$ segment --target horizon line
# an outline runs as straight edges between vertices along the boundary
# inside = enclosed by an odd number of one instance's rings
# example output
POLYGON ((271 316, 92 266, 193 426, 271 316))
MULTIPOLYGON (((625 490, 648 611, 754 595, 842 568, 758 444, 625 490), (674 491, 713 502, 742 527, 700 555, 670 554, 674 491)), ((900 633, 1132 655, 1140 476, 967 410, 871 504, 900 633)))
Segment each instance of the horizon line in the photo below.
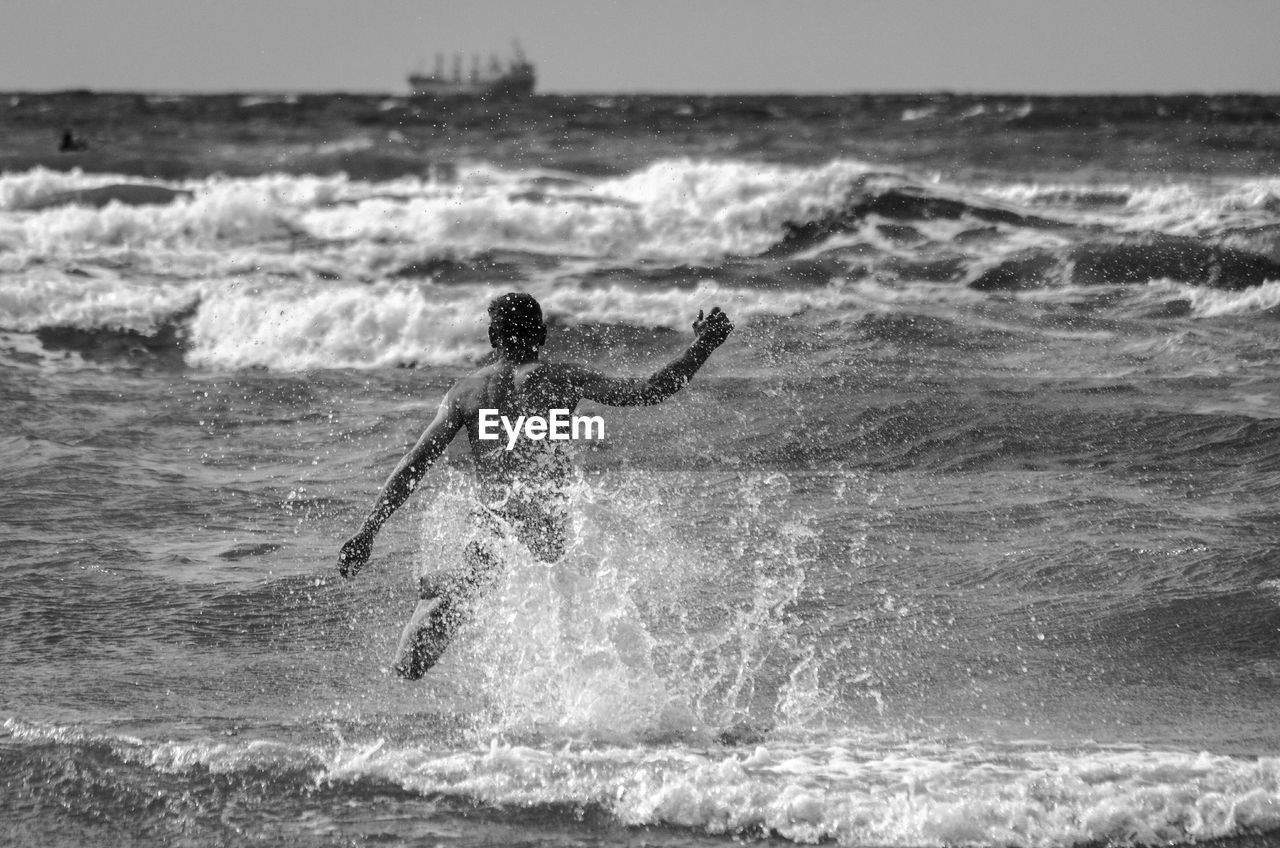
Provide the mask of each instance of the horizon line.
POLYGON ((289 96, 339 96, 388 97, 427 101, 452 102, 517 102, 540 97, 762 97, 829 98, 880 96, 980 97, 1047 97, 1070 98, 1107 97, 1280 97, 1280 89, 1273 91, 1238 89, 1185 89, 1164 91, 1144 90, 1045 90, 1028 91, 993 89, 960 89, 948 88, 924 89, 810 90, 735 90, 701 91, 690 90, 540 91, 526 96, 492 99, 475 96, 430 97, 400 90, 394 91, 363 89, 159 89, 99 88, 71 86, 39 89, 0 89, 0 96, 82 95, 133 95, 166 97, 289 96))

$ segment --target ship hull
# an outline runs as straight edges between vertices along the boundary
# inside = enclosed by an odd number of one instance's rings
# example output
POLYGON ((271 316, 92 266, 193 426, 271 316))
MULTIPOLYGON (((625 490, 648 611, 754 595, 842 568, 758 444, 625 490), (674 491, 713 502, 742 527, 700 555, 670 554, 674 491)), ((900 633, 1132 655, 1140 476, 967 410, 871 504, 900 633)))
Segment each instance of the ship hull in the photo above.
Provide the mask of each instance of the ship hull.
POLYGON ((535 78, 531 75, 506 77, 480 82, 458 82, 429 77, 414 75, 409 77, 411 92, 414 97, 433 98, 517 98, 531 96, 535 86, 535 78))

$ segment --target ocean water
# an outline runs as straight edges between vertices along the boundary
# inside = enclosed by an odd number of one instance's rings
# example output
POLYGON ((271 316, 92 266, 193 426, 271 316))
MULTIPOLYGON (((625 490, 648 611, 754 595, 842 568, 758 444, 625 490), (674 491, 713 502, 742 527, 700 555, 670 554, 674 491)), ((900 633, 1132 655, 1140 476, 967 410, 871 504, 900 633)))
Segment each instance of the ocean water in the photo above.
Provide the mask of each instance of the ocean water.
POLYGON ((431 105, 390 97, 144 96, 74 93, 0 96, 0 577, 0 843, 19 845, 691 845, 1006 846, 1276 844, 1280 815, 1280 99, 1251 97, 1065 98, 934 96, 823 98, 538 97, 521 104, 431 105), (510 568, 435 670, 408 684, 387 669, 420 572, 458 558, 473 484, 459 443, 381 533, 370 568, 349 582, 336 575, 336 553, 453 381, 486 358, 485 303, 508 289, 533 292, 549 316, 548 356, 629 375, 652 372, 685 348, 697 310, 721 305, 738 327, 687 389, 659 408, 580 408, 605 417, 606 439, 577 445, 573 538, 567 558, 550 568, 513 548, 510 568), (55 152, 66 126, 90 144, 83 152, 55 152))

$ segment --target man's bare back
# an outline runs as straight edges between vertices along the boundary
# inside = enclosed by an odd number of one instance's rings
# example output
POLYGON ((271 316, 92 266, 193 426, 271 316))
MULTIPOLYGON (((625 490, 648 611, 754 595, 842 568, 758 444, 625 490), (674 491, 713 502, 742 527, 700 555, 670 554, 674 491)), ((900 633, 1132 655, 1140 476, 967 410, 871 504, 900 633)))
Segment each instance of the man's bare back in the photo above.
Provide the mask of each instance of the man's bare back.
MULTIPOLYGON (((377 530, 408 497, 427 470, 459 431, 466 428, 480 493, 477 521, 504 525, 534 556, 551 563, 563 556, 567 537, 569 460, 559 441, 519 439, 512 444, 482 436, 482 415, 549 418, 556 409, 573 412, 583 398, 616 407, 659 404, 685 386, 712 351, 722 343, 734 327, 718 308, 694 321, 696 340, 680 357, 648 378, 615 378, 575 365, 539 361, 538 353, 545 341, 545 328, 538 303, 528 295, 514 293, 497 298, 490 306, 490 338, 498 359, 459 381, 449 390, 430 424, 392 473, 360 530, 343 547, 338 560, 341 575, 352 577, 367 563, 377 530)), ((498 567, 493 554, 474 542, 466 551, 471 576, 445 583, 423 580, 420 603, 402 637, 395 668, 403 677, 418 678, 437 660, 461 618, 461 605, 491 580, 498 567)))

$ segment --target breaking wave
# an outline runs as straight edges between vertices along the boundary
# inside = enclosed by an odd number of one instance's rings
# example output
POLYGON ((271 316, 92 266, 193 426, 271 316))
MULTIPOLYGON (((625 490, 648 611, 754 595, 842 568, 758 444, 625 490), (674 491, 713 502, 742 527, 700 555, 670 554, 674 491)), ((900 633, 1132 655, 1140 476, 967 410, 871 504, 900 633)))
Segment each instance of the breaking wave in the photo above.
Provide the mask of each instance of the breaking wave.
POLYGON ((811 327, 854 326, 868 315, 910 308, 940 310, 965 300, 1039 290, 1079 304, 1081 289, 1120 286, 1155 291, 1173 284, 1195 287, 1148 311, 1204 318, 1272 311, 1280 271, 1280 224, 1275 180, 1235 181, 1212 185, 951 185, 847 159, 814 166, 668 158, 621 176, 592 177, 546 170, 506 170, 480 162, 384 181, 286 174, 165 181, 39 169, 0 175, 0 330, 37 335, 48 350, 80 352, 90 358, 151 358, 203 368, 266 367, 287 370, 475 362, 489 350, 480 321, 488 298, 514 287, 532 292, 561 327, 684 331, 697 310, 718 302, 749 323, 804 316, 811 327))
POLYGON ((567 748, 554 752, 495 741, 461 752, 376 739, 302 744, 261 739, 156 742, 8 719, 0 736, 0 755, 17 788, 4 805, 16 804, 60 762, 78 765, 49 787, 50 801, 121 825, 165 814, 157 826, 217 829, 220 801, 241 784, 252 793, 301 805, 367 802, 397 790, 435 803, 437 816, 451 811, 500 821, 513 813, 580 826, 587 814, 630 826, 666 826, 702 833, 752 837, 772 836, 807 844, 829 841, 848 846, 973 846, 1174 845, 1280 830, 1280 759, 1250 759, 1185 752, 1084 746, 1073 752, 1048 751, 1032 743, 997 747, 975 745, 951 750, 928 744, 892 744, 866 739, 831 740, 820 745, 782 741, 747 750, 667 748, 567 748))

